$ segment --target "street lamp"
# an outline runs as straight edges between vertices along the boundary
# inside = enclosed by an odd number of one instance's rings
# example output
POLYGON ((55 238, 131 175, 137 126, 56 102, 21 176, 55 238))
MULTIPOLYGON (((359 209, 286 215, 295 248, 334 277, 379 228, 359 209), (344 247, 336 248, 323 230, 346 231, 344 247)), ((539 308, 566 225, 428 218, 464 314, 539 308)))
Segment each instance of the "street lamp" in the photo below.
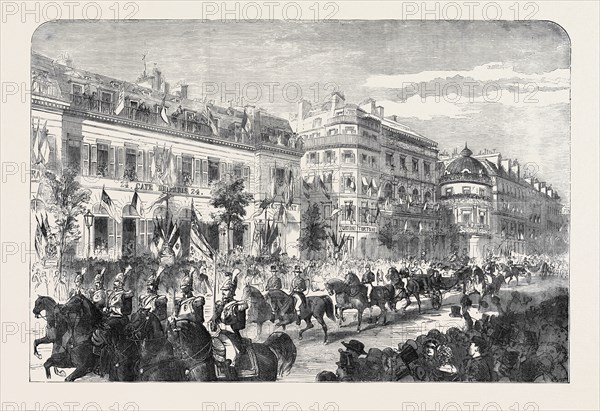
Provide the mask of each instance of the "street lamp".
POLYGON ((88 209, 86 213, 84 215, 84 221, 87 228, 88 234, 88 244, 87 257, 89 258, 91 246, 91 236, 90 231, 91 233, 91 227, 93 224, 94 220, 94 216, 89 209, 88 209))

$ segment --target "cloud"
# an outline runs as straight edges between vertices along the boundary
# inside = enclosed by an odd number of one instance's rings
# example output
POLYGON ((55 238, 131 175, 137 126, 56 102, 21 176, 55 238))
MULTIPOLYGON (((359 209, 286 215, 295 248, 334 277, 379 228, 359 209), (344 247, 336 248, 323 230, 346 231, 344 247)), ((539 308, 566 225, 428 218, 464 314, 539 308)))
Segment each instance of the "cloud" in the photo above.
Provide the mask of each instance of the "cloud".
POLYGON ((448 71, 423 71, 418 73, 406 74, 384 75, 373 75, 367 78, 365 85, 367 87, 378 87, 403 89, 412 84, 417 84, 430 82, 436 80, 449 80, 458 76, 463 78, 472 80, 476 82, 492 82, 509 83, 518 80, 519 83, 535 83, 539 87, 561 89, 570 87, 570 69, 557 69, 550 72, 528 74, 515 71, 514 66, 498 62, 491 62, 480 66, 477 66, 470 70, 448 71))
POLYGON ((412 117, 424 120, 429 120, 435 117, 467 118, 471 115, 480 113, 480 109, 473 106, 468 107, 469 103, 454 103, 463 97, 455 93, 451 93, 442 99, 440 96, 430 96, 422 97, 415 95, 409 98, 404 102, 400 102, 388 100, 378 101, 377 104, 383 106, 387 115, 395 114, 404 118, 408 118, 412 117))

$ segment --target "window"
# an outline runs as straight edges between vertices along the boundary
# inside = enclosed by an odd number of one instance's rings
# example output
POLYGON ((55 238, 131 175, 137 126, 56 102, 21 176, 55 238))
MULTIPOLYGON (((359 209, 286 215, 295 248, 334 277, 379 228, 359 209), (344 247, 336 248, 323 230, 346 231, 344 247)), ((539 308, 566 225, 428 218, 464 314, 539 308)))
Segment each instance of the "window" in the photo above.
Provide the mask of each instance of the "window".
POLYGON ((355 160, 354 153, 351 151, 346 151, 342 153, 343 157, 343 160, 345 164, 350 164, 355 162, 355 160))
POLYGON ((72 168, 80 171, 82 150, 81 147, 81 141, 73 139, 68 136, 67 140, 63 140, 63 165, 66 167, 72 168))
POLYGON ((377 158, 374 156, 370 156, 370 166, 374 168, 377 167, 377 158))
POLYGON ((356 188, 355 178, 351 175, 346 174, 343 176, 344 186, 344 191, 347 192, 355 192, 356 188))
POLYGON ((338 134, 336 128, 333 128, 328 130, 327 134, 331 136, 332 135, 338 134))
POLYGON ((424 161, 423 166, 425 175, 430 175, 431 170, 430 165, 429 163, 425 163, 424 161))
POLYGON ((355 134, 356 132, 356 131, 355 127, 345 127, 344 130, 344 134, 355 134))
POLYGON ((453 188, 446 188, 445 192, 446 194, 446 196, 450 196, 453 195, 453 188))
POLYGON ((404 186, 400 186, 398 190, 399 199, 400 198, 404 200, 406 197, 406 188, 404 186))
POLYGON ((109 152, 109 148, 107 144, 97 144, 97 155, 95 159, 92 150, 92 170, 91 174, 94 174, 100 177, 108 177, 109 152), (95 168, 95 173, 93 172, 95 168))
POLYGON ((483 188, 479 188, 479 195, 483 197, 485 196, 485 189, 483 188))
POLYGON ((462 193, 465 194, 471 194, 471 188, 469 187, 463 187, 462 189, 462 193))
POLYGON ((400 168, 404 170, 406 170, 406 158, 404 157, 400 157, 400 168))
POLYGON ((318 164, 319 162, 319 153, 315 152, 311 152, 310 154, 309 152, 309 164, 318 164))
POLYGON ((370 217, 369 211, 368 202, 364 201, 365 202, 361 202, 360 221, 362 223, 370 223, 371 218, 370 217))
POLYGON ((368 160, 368 156, 366 154, 362 154, 361 157, 361 162, 362 164, 366 164, 368 160))
POLYGON ((470 211, 462 211, 461 213, 462 223, 470 223, 471 221, 471 215, 470 211))
POLYGON ((353 201, 345 201, 344 204, 344 217, 345 221, 354 221, 354 210, 353 201))
POLYGON ((180 179, 180 183, 187 185, 191 185, 193 182, 193 170, 192 168, 193 160, 191 156, 182 156, 182 165, 180 179))
POLYGON ((125 165, 123 177, 124 178, 130 181, 136 181, 137 177, 136 173, 137 159, 136 155, 138 150, 131 148, 126 148, 125 155, 125 165))
POLYGON ((418 172, 419 170, 419 164, 418 159, 413 159, 412 162, 412 171, 414 172, 418 172))
POLYGON ((394 163, 393 158, 393 153, 386 153, 386 166, 393 166, 394 163))
POLYGON ((326 151, 325 152, 325 163, 329 164, 333 163, 333 155, 334 155, 333 151, 329 150, 328 150, 326 151))
POLYGON ((217 160, 208 160, 208 182, 211 183, 220 179, 220 172, 219 161, 217 160))
POLYGON ((328 192, 331 192, 332 190, 332 185, 333 177, 332 179, 333 174, 332 172, 328 172, 323 174, 323 181, 326 188, 328 192))
POLYGON ((484 211, 479 211, 479 223, 481 224, 485 224, 486 216, 486 212, 484 211))
POLYGON ((234 165, 233 174, 236 179, 243 178, 242 166, 243 165, 237 164, 234 165))
POLYGON ((275 168, 275 183, 276 187, 282 187, 285 183, 285 169, 283 168, 275 168))
POLYGON ((101 112, 106 113, 112 113, 112 100, 113 96, 112 93, 103 91, 101 94, 100 108, 101 112))
POLYGON ((385 184, 384 189, 384 197, 387 199, 392 199, 393 197, 393 191, 392 184, 388 182, 388 183, 385 184))
POLYGON ((73 84, 72 86, 74 96, 75 95, 79 95, 83 94, 83 86, 79 84, 73 84))
POLYGON ((322 122, 321 118, 317 118, 313 120, 313 126, 311 127, 316 128, 321 127, 321 120, 322 122))
POLYGON ((332 212, 331 208, 331 204, 324 204, 323 209, 323 216, 324 218, 328 218, 330 217, 332 212))

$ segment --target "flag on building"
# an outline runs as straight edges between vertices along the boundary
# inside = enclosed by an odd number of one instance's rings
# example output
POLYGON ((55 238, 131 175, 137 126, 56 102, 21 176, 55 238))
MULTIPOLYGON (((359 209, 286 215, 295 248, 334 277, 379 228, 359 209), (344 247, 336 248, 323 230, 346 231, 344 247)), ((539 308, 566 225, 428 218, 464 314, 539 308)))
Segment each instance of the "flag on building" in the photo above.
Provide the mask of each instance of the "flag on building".
POLYGON ((164 236, 158 219, 155 219, 154 224, 154 228, 152 241, 150 243, 149 247, 151 251, 155 258, 159 258, 162 249, 164 244, 164 236))
POLYGON ((167 202, 170 197, 170 194, 167 192, 165 192, 151 204, 150 209, 151 209, 158 205, 162 205, 162 204, 167 202))
POLYGON ((210 128, 214 136, 218 134, 218 130, 215 123, 215 119, 211 111, 209 105, 205 104, 203 113, 202 114, 210 128))
POLYGON ((119 89, 117 104, 115 108, 115 114, 118 115, 121 113, 125 106, 125 91, 124 82, 119 89))
POLYGON ((247 114, 246 108, 245 110, 244 108, 243 116, 241 124, 241 128, 246 132, 246 134, 250 135, 252 127, 251 122, 247 114))
POLYGON ((422 233, 423 227, 421 220, 419 223, 419 233, 422 233))
POLYGON ((279 209, 279 221, 280 221, 285 225, 283 226, 287 226, 288 221, 287 216, 287 212, 286 208, 282 202, 279 209))
POLYGON ((46 121, 42 129, 38 133, 39 151, 39 155, 38 162, 44 165, 48 164, 50 150, 48 138, 48 131, 46 127, 48 121, 46 121))
POLYGON ((135 208, 136 211, 140 217, 144 217, 145 212, 144 209, 143 204, 139 195, 135 189, 134 194, 132 198, 131 205, 131 206, 135 208))
POLYGON ((426 200, 423 207, 423 211, 424 213, 427 209, 428 207, 428 203, 426 200))
POLYGON ((103 187, 101 197, 101 204, 105 209, 108 215, 113 219, 119 223, 121 223, 121 217, 117 214, 113 200, 112 200, 103 187))
POLYGON ((319 185, 321 190, 325 197, 329 200, 331 199, 331 197, 325 184, 321 176, 319 176, 319 185))
POLYGON ((38 118, 37 128, 36 126, 32 124, 32 160, 33 164, 38 164, 39 160, 39 135, 40 123, 40 119, 38 118))
POLYGON ((332 219, 338 215, 341 211, 341 209, 337 207, 332 211, 330 218, 332 219))
POLYGON ((293 203, 294 197, 294 190, 293 173, 291 169, 290 169, 288 173, 288 177, 287 180, 285 193, 286 199, 286 207, 290 207, 293 203))
POLYGON ((378 201, 377 203, 376 213, 375 217, 374 222, 377 222, 379 217, 381 213, 381 211, 380 206, 378 201))
POLYGON ((311 185, 303 178, 302 179, 302 188, 303 194, 308 200, 310 197, 311 185))
POLYGON ((35 247, 37 255, 39 260, 43 260, 46 256, 46 248, 48 236, 49 228, 47 224, 47 213, 45 217, 40 216, 42 214, 36 214, 36 218, 37 224, 35 236, 35 247))
POLYGON ((170 124, 169 119, 167 114, 166 99, 167 94, 165 93, 164 93, 161 104, 160 112, 160 116, 164 123, 169 124, 170 124))
POLYGON ((405 220, 404 229, 405 233, 407 231, 408 227, 408 220, 405 220))

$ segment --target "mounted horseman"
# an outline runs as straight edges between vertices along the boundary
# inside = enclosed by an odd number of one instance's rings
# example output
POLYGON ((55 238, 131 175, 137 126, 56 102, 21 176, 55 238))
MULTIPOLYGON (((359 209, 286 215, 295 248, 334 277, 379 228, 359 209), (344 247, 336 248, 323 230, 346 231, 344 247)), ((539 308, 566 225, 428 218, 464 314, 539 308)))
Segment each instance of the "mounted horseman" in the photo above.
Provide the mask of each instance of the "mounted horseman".
POLYGON ((294 272, 295 276, 292 280, 291 286, 292 290, 292 295, 294 298, 295 306, 294 306, 296 313, 297 317, 296 321, 296 325, 301 325, 301 308, 307 304, 305 293, 307 289, 306 280, 303 276, 303 272, 299 265, 294 266, 294 272))
POLYGON ((74 288, 69 291, 69 298, 70 300, 73 296, 85 294, 83 288, 84 277, 86 270, 85 266, 84 268, 83 266, 80 273, 76 274, 75 278, 74 279, 74 288))
POLYGON ((140 309, 142 309, 154 314, 161 322, 167 319, 167 296, 157 294, 160 281, 160 276, 165 267, 160 266, 155 274, 150 276, 147 280, 146 285, 147 285, 146 294, 140 296, 138 301, 140 309))
POLYGON ((95 276, 94 281, 94 287, 96 288, 90 290, 90 299, 99 310, 102 311, 105 309, 107 302, 107 293, 104 287, 104 275, 106 268, 102 268, 102 270, 95 276))
POLYGON ((361 282, 361 283, 367 287, 367 297, 370 305, 372 300, 371 296, 373 288, 373 282, 375 282, 375 274, 371 271, 371 267, 368 263, 365 267, 365 272, 362 277, 361 282))
POLYGON ((204 311, 205 299, 201 296, 195 296, 193 292, 193 270, 184 275, 180 285, 181 297, 175 299, 174 311, 169 321, 175 324, 179 321, 187 321, 201 326, 204 322, 204 311))

